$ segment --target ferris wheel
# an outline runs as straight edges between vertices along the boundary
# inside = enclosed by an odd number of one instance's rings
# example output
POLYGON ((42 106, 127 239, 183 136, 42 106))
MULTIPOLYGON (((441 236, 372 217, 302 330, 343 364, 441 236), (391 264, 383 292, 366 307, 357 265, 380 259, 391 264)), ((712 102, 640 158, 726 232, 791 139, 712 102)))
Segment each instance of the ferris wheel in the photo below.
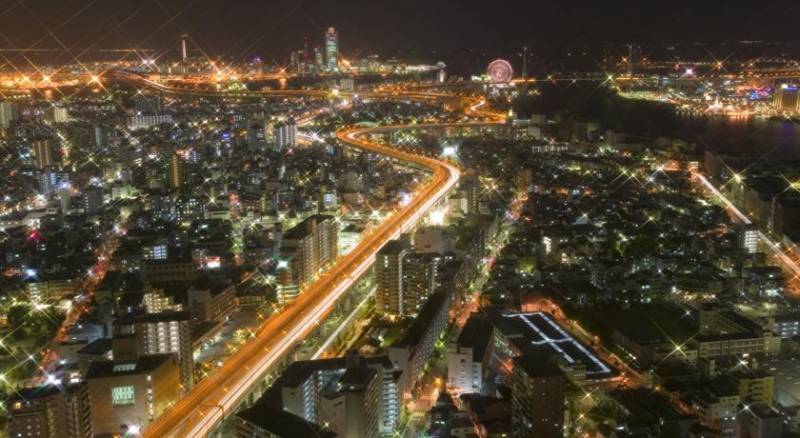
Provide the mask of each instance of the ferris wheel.
POLYGON ((513 78, 513 69, 510 63, 503 59, 497 59, 491 62, 490 62, 487 68, 487 74, 492 84, 508 84, 513 78))

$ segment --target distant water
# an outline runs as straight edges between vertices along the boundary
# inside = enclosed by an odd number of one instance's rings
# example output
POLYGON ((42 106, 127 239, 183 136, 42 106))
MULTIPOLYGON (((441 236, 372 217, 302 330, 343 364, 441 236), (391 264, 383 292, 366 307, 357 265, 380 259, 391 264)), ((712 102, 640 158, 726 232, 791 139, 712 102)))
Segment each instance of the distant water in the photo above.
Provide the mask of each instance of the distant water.
POLYGON ((800 123, 754 118, 707 117, 699 118, 686 117, 684 121, 687 129, 687 139, 693 138, 713 150, 739 155, 777 159, 800 159, 800 123))

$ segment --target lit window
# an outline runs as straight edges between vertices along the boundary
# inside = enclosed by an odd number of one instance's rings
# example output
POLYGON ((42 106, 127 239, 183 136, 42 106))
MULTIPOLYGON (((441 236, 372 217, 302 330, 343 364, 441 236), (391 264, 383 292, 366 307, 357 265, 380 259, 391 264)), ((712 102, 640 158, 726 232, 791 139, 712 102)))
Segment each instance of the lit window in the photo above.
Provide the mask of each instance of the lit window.
POLYGON ((117 406, 131 405, 135 403, 134 390, 134 386, 123 386, 119 387, 112 387, 112 405, 117 406))
POLYGON ((114 373, 121 372, 131 371, 135 370, 136 366, 136 363, 124 363, 120 364, 115 364, 113 367, 113 371, 114 373))

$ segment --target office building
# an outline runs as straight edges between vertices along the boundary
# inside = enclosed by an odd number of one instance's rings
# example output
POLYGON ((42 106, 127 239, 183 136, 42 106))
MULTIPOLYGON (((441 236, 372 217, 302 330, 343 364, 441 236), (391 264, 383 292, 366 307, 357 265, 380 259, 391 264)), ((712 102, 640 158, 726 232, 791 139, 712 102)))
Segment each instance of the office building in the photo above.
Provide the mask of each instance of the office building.
POLYGON ((5 401, 5 409, 7 413, 8 427, 8 436, 16 438, 39 438, 43 437, 52 438, 91 438, 93 435, 88 394, 86 384, 54 385, 48 385, 30 388, 21 388, 5 401))
POLYGON ((335 28, 329 27, 324 35, 325 47, 325 64, 327 72, 336 72, 338 69, 339 54, 338 39, 338 33, 335 28))
POLYGON ((147 425, 169 408, 180 396, 180 370, 177 354, 142 355, 136 360, 97 361, 90 363, 86 376, 91 407, 92 428, 95 437, 122 435, 132 431, 144 430, 147 425))
POLYGON ((404 278, 403 271, 403 259, 409 252, 405 244, 399 240, 392 240, 386 244, 378 251, 374 265, 376 288, 376 303, 378 311, 386 315, 396 317, 402 317, 405 313, 403 307, 403 282, 404 278))
POLYGON ((520 356, 513 359, 513 370, 511 374, 510 383, 512 398, 512 429, 515 437, 522 438, 564 438, 565 402, 567 379, 563 371, 557 366, 539 357, 527 356, 520 356))

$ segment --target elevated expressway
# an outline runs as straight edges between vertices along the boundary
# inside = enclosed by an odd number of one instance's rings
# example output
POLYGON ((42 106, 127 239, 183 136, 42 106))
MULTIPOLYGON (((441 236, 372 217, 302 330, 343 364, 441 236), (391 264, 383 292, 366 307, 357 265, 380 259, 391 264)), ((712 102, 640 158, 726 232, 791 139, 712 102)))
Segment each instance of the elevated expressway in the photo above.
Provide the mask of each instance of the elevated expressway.
MULTIPOLYGON (((221 366, 144 429, 142 436, 150 438, 173 437, 202 437, 214 432, 225 416, 231 414, 291 348, 299 342, 325 318, 339 298, 370 268, 378 251, 389 241, 410 230, 445 198, 458 182, 460 171, 458 167, 446 161, 409 152, 367 139, 369 134, 385 134, 396 130, 449 127, 460 124, 386 126, 360 129, 342 129, 335 134, 346 145, 388 157, 430 171, 430 178, 414 195, 410 203, 396 211, 377 227, 370 231, 350 253, 341 257, 313 283, 306 287, 293 303, 264 322, 253 339, 247 342, 221 366)), ((482 109, 483 101, 454 98, 460 101, 466 113, 483 120, 462 124, 466 126, 502 124, 502 116, 482 109)), ((367 93, 361 95, 377 98, 441 102, 444 97, 450 100, 453 96, 420 93, 394 95, 367 93)), ((327 97, 327 93, 318 91, 268 91, 247 93, 254 96, 286 96, 327 97)), ((183 92, 187 90, 166 90, 159 84, 147 84, 169 92, 183 92)))

